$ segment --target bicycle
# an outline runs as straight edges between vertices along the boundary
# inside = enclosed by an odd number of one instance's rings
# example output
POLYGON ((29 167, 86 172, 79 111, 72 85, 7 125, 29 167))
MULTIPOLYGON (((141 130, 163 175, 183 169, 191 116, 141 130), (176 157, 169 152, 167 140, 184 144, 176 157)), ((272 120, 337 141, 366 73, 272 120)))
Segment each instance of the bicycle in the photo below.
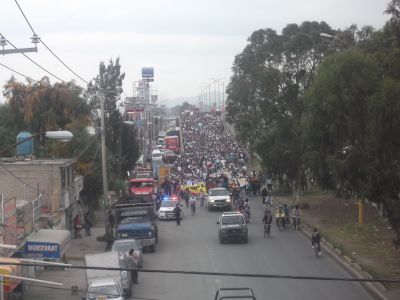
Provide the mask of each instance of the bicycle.
POLYGON ((300 223, 300 218, 298 217, 293 217, 293 221, 291 222, 293 222, 292 226, 293 224, 293 228, 294 230, 298 230, 301 228, 299 228, 301 221, 300 223))
POLYGON ((320 247, 320 243, 315 243, 313 246, 315 252, 315 256, 318 258, 320 257, 322 253, 320 247))
POLYGON ((268 237, 270 236, 271 224, 265 224, 264 222, 264 237, 265 239, 267 235, 268 237))

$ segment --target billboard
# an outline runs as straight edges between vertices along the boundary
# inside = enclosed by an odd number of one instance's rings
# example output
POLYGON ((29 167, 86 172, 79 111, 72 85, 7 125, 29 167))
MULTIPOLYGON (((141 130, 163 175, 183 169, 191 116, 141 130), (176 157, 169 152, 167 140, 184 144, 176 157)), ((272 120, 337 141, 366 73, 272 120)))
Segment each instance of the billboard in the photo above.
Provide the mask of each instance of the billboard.
POLYGON ((61 255, 60 245, 56 243, 46 242, 42 242, 28 241, 24 243, 26 244, 24 249, 25 257, 34 258, 59 259, 61 255))
POLYGON ((152 67, 143 67, 142 70, 142 78, 145 79, 153 79, 154 77, 154 68, 152 67))

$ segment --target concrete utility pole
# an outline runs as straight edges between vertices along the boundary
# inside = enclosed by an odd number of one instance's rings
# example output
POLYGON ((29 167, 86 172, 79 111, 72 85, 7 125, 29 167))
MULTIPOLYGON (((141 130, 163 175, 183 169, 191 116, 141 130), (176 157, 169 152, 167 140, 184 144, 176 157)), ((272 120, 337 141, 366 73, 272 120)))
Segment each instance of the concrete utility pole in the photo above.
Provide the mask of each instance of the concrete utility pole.
POLYGON ((40 39, 35 33, 32 38, 31 37, 32 42, 35 46, 36 47, 24 48, 17 48, 13 47, 16 49, 4 49, 7 44, 11 44, 10 42, 6 40, 4 36, 0 35, 0 47, 2 47, 1 51, 0 49, 0 54, 4 55, 9 54, 25 53, 30 52, 37 52, 37 44, 39 43, 40 39))
POLYGON ((103 211, 106 233, 106 234, 110 233, 110 230, 108 220, 107 209, 109 209, 108 188, 107 172, 106 155, 105 131, 105 114, 104 110, 105 101, 105 97, 104 93, 100 90, 100 95, 101 117, 101 128, 100 126, 101 134, 101 143, 102 165, 102 170, 103 192, 103 211))

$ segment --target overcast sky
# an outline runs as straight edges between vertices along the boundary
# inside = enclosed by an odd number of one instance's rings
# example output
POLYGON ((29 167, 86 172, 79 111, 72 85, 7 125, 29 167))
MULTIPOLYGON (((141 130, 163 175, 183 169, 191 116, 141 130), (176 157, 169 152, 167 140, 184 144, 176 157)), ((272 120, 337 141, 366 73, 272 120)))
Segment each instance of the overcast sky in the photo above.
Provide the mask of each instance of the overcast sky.
MULTIPOLYGON (((150 0, 18 0, 21 6, 36 32, 50 48, 84 79, 89 80, 97 75, 99 62, 120 57, 121 66, 126 75, 124 82, 124 90, 128 97, 132 95, 133 82, 140 79, 142 67, 155 67, 155 81, 160 99, 168 99, 182 96, 191 97, 199 94, 200 87, 214 78, 225 78, 226 83, 229 79, 234 56, 242 51, 250 34, 255 30, 262 28, 272 28, 279 31, 289 23, 300 23, 304 21, 325 21, 334 29, 343 29, 352 24, 363 25, 371 25, 378 29, 382 27, 389 16, 382 14, 390 0, 150 0)), ((13 0, 0 0, 0 33, 18 47, 30 47, 31 32, 13 0)), ((52 55, 39 43, 39 52, 28 55, 49 70, 66 81, 76 79, 79 84, 85 85, 52 57, 52 55)), ((47 75, 20 54, 0 56, 0 62, 36 80, 47 75)), ((10 78, 12 73, 0 66, 0 86, 10 78)))

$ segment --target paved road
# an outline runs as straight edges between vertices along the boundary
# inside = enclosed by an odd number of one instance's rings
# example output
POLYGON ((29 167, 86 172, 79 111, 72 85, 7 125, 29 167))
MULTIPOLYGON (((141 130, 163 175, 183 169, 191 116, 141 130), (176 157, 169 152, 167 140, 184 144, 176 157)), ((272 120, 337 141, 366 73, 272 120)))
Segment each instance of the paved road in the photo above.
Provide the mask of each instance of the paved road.
MULTIPOLYGON (((280 232, 273 228, 272 235, 268 240, 263 238, 261 219, 262 215, 262 206, 259 199, 250 203, 253 213, 252 222, 249 226, 249 244, 219 244, 216 223, 220 212, 209 212, 205 209, 200 209, 194 217, 190 216, 189 209, 184 208, 185 216, 179 228, 174 221, 161 221, 159 226, 160 240, 156 253, 146 253, 144 257, 144 268, 226 272, 322 276, 350 277, 336 262, 324 255, 318 259, 314 255, 309 242, 301 233, 292 231, 280 232)), ((213 299, 216 290, 221 287, 252 287, 258 299, 284 300, 293 299, 314 299, 318 300, 357 299, 364 300, 373 299, 358 283, 271 279, 244 278, 189 275, 161 274, 140 273, 140 283, 135 286, 134 296, 162 300, 205 299, 213 299)))

